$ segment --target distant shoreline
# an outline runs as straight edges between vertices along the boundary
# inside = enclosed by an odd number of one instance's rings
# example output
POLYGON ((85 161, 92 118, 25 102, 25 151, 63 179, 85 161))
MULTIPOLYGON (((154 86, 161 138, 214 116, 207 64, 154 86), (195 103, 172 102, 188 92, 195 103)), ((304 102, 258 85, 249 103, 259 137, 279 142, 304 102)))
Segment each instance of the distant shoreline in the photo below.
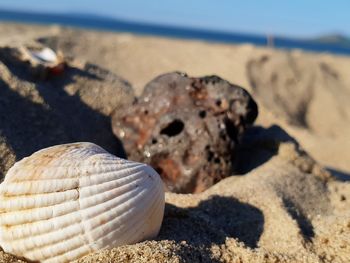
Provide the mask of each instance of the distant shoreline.
POLYGON ((221 32, 199 29, 187 28, 171 26, 165 26, 153 24, 145 24, 136 22, 132 22, 90 15, 78 14, 55 14, 35 13, 6 10, 0 10, 0 21, 7 22, 27 23, 44 25, 57 24, 63 26, 67 26, 85 29, 91 29, 116 32, 126 32, 144 35, 150 35, 182 39, 203 40, 201 41, 237 44, 248 43, 260 46, 267 46, 282 49, 299 49, 314 52, 326 52, 341 55, 350 55, 350 47, 335 43, 326 43, 317 41, 294 39, 270 35, 259 35, 239 33, 221 32))

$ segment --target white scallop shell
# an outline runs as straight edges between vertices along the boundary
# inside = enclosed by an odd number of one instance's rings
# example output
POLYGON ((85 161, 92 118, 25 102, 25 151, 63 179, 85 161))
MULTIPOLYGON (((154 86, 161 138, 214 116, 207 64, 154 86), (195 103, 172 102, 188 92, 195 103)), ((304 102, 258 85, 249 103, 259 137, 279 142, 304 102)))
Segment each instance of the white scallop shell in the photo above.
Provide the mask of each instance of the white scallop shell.
POLYGON ((68 262, 100 249, 113 247, 138 242, 156 236, 159 231, 163 217, 164 207, 164 194, 163 185, 159 176, 152 168, 146 165, 118 158, 110 154, 100 147, 91 143, 75 143, 55 146, 41 150, 15 164, 8 172, 4 181, 0 186, 0 246, 7 252, 33 261, 50 262, 68 262))

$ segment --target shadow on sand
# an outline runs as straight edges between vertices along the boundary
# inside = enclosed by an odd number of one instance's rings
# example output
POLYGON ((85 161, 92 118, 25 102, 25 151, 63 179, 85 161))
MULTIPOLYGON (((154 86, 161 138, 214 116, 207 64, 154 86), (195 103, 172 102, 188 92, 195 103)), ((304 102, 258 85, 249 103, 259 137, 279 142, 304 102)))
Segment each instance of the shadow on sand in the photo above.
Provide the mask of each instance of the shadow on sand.
POLYGON ((325 168, 333 175, 337 178, 337 180, 345 182, 346 181, 350 181, 350 173, 349 173, 342 171, 329 167, 325 168))
POLYGON ((239 145, 238 146, 236 164, 236 174, 243 174, 247 173, 268 161, 274 156, 278 154, 279 144, 285 142, 291 142, 299 146, 298 142, 279 126, 277 125, 273 125, 269 128, 265 128, 258 126, 249 127, 242 137, 239 145))
POLYGON ((209 199, 201 202, 197 207, 189 208, 180 208, 166 203, 165 214, 161 230, 158 239, 161 240, 174 240, 178 242, 184 241, 193 247, 197 247, 208 252, 208 258, 210 258, 210 247, 214 244, 219 245, 224 244, 227 237, 235 238, 239 241, 244 243, 247 247, 256 248, 264 227, 264 217, 262 211, 251 205, 243 203, 234 198, 230 197, 213 196, 209 199))
POLYGON ((0 54, 1 70, 7 70, 10 74, 10 79, 0 79, 0 135, 5 139, 6 143, 15 153, 17 160, 29 155, 42 148, 58 144, 85 141, 96 143, 108 151, 121 157, 125 157, 125 153, 121 143, 113 134, 110 127, 110 118, 93 109, 83 102, 78 95, 70 95, 64 90, 64 86, 74 83, 76 77, 81 77, 86 78, 86 81, 93 80, 101 80, 100 76, 72 67, 67 67, 65 72, 62 76, 58 76, 48 80, 35 80, 25 64, 16 63, 11 60, 8 50, 1 49, 0 54), (44 101, 40 103, 40 98, 44 101))

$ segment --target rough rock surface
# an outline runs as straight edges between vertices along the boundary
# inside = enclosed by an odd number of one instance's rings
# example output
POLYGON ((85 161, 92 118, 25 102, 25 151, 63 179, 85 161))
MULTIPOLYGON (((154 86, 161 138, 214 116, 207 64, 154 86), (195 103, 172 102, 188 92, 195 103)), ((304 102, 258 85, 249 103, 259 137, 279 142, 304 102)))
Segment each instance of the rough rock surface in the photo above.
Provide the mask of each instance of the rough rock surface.
POLYGON ((115 75, 97 66, 90 64, 82 64, 72 61, 68 63, 63 75, 46 79, 38 78, 37 74, 33 74, 33 69, 28 61, 21 61, 18 48, 2 47, 0 51, 0 176, 1 178, 14 162, 38 150, 52 145, 80 141, 88 141, 93 142, 116 154, 124 156, 124 151, 120 143, 111 132, 109 115, 117 107, 129 104, 134 100, 133 90, 129 84, 115 75))
POLYGON ((159 76, 146 85, 143 93, 132 107, 117 109, 112 118, 113 133, 122 140, 126 151, 130 159, 151 164, 162 177, 170 191, 183 193, 200 192, 208 188, 223 178, 231 175, 234 169, 236 150, 239 137, 243 134, 244 130, 254 122, 258 113, 257 105, 247 91, 216 76, 211 76, 199 78, 193 78, 181 73, 170 73, 159 76))

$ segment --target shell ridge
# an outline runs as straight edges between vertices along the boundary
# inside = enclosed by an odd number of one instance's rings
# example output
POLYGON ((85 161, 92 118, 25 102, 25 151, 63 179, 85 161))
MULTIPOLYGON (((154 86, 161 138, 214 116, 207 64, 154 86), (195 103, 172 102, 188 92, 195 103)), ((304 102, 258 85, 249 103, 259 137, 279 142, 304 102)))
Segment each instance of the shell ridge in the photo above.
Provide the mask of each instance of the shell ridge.
MULTIPOLYGON (((162 202, 162 199, 160 198, 153 198, 152 202, 145 207, 144 208, 146 209, 143 209, 143 213, 138 216, 145 220, 140 220, 143 222, 142 223, 135 227, 136 224, 139 223, 139 218, 135 218, 135 221, 133 225, 129 224, 127 230, 126 228, 122 236, 123 238, 126 234, 129 238, 133 238, 131 239, 126 239, 126 241, 128 244, 136 242, 137 242, 145 237, 139 237, 138 240, 133 240, 135 239, 134 234, 138 232, 143 226, 144 228, 144 223, 147 218, 144 217, 145 214, 152 214, 154 211, 157 203, 162 202), (150 213, 147 213, 148 209, 150 209, 149 212, 150 213), (132 229, 131 231, 127 231, 130 229, 132 229)), ((107 238, 110 234, 111 236, 113 232, 111 232, 107 234, 107 238)), ((157 190, 155 194, 154 192, 154 196, 157 196, 158 192, 157 190)))
MULTIPOLYGON (((141 230, 145 227, 144 223, 147 216, 145 215, 153 213, 153 209, 152 209, 148 211, 150 213, 145 213, 145 212, 139 215, 139 217, 134 217, 132 221, 127 223, 128 224, 127 228, 125 228, 120 236, 118 236, 118 239, 115 239, 115 235, 118 234, 118 229, 111 231, 105 236, 104 235, 102 243, 110 243, 110 245, 105 245, 104 248, 108 248, 118 246, 122 243, 120 243, 121 240, 123 244, 130 244, 138 242, 144 239, 144 234, 141 236, 136 234, 142 232, 141 230), (136 239, 135 236, 139 236, 136 239)), ((161 203, 163 199, 159 198, 155 199, 153 197, 152 201, 153 200, 151 204, 147 206, 144 207, 143 211, 146 211, 146 208, 152 208, 155 202, 156 203, 161 203)), ((148 235, 150 235, 149 232, 148 235)))
MULTIPOLYGON (((86 229, 84 223, 85 222, 81 216, 80 222, 77 222, 73 225, 78 225, 80 224, 82 228, 82 232, 80 235, 83 241, 84 240, 85 241, 84 244, 88 246, 91 250, 91 244, 93 244, 97 242, 93 237, 88 234, 89 232, 90 234, 91 229, 86 229), (87 239, 88 241, 87 243, 86 241, 87 239)), ((45 251, 45 248, 50 246, 52 244, 50 243, 49 243, 42 246, 37 246, 37 248, 31 251, 32 255, 37 252, 41 251, 45 251)), ((59 244, 66 242, 71 242, 71 239, 72 239, 76 238, 76 234, 73 235, 73 238, 64 239, 59 239, 60 242, 57 244, 55 245, 59 246, 59 244)), ((48 233, 50 234, 54 234, 53 232, 57 233, 58 232, 62 231, 62 229, 56 229, 58 230, 48 233)), ((62 253, 57 253, 57 251, 56 250, 56 255, 59 256, 65 253, 65 251, 60 252, 62 253)), ((135 199, 138 195, 142 195, 142 192, 135 196, 135 199)), ((36 246, 34 245, 31 246, 26 248, 30 248, 36 246)), ((56 242, 58 241, 57 239, 56 242)))
POLYGON ((67 178, 69 179, 49 180, 41 180, 42 184, 34 183, 30 181, 13 183, 13 182, 6 184, 7 188, 2 190, 0 193, 6 197, 17 196, 22 195, 42 193, 59 192, 75 189, 78 187, 78 183, 77 178, 67 178))
MULTIPOLYGON (((14 167, 9 170, 9 171, 5 178, 8 184, 4 188, 4 184, 0 186, 0 193, 6 193, 10 191, 8 189, 11 184, 13 188, 14 186, 22 184, 26 182, 31 182, 59 180, 63 180, 76 179, 78 174, 74 171, 67 174, 73 174, 73 176, 58 177, 36 178, 32 178, 24 180, 22 178, 19 182, 7 179, 17 175, 17 169, 13 169, 14 167)), ((66 166, 59 165, 47 167, 45 170, 47 173, 51 170, 57 170, 57 168, 66 168, 75 167, 73 168, 87 167, 87 165, 89 169, 87 169, 88 173, 94 176, 98 176, 104 173, 113 172, 116 165, 115 161, 110 163, 108 167, 101 170, 100 166, 102 165, 97 166, 90 163, 85 164, 80 162, 78 166, 75 166, 71 164, 66 166), (99 170, 98 172, 95 170, 99 170)), ((133 168, 138 169, 142 168, 145 165, 140 163, 126 162, 124 167, 119 168, 120 172, 133 168)), ((20 161, 17 165, 21 162, 20 161)))
MULTIPOLYGON (((72 225, 68 225, 64 230, 61 228, 54 228, 55 230, 48 233, 44 233, 39 235, 36 235, 35 238, 44 240, 48 240, 48 238, 42 238, 46 235, 50 235, 54 237, 54 239, 51 238, 49 243, 45 243, 45 241, 40 245, 35 246, 35 248, 30 251, 28 258, 32 258, 37 253, 42 253, 48 250, 53 250, 55 247, 55 254, 58 255, 64 254, 67 251, 63 249, 57 250, 60 246, 62 247, 64 243, 72 243, 72 240, 79 239, 83 242, 85 246, 90 241, 86 241, 85 231, 84 226, 82 223, 82 217, 80 213, 78 213, 77 221, 72 225), (68 235, 64 236, 67 231, 67 227, 69 229, 73 228, 73 231, 76 227, 80 227, 80 233, 74 232, 68 232, 68 235), (64 240, 64 241, 60 243, 56 241, 61 241, 64 240), (61 232, 65 230, 65 233, 61 232)), ((46 252, 46 257, 44 254, 42 257, 44 260, 50 257, 51 253, 46 252)), ((77 211, 80 211, 80 206, 79 199, 77 201, 78 207, 77 211)), ((81 246, 78 242, 73 249, 81 246)), ((79 187, 76 190, 79 196, 79 187)), ((75 211, 71 213, 76 213, 75 211)), ((72 249, 72 246, 69 247, 72 249)))
MULTIPOLYGON (((72 166, 72 162, 74 164, 83 164, 85 165, 90 163, 91 162, 93 163, 98 161, 99 165, 104 165, 102 166, 109 165, 115 165, 116 163, 120 165, 130 164, 131 165, 138 165, 143 163, 134 162, 126 160, 126 162, 122 162, 118 160, 123 160, 123 159, 116 157, 110 157, 106 155, 106 156, 105 160, 92 160, 88 159, 81 161, 83 160, 75 160, 71 158, 70 158, 68 162, 64 163, 60 162, 56 163, 50 163, 49 167, 48 169, 60 167, 66 168, 72 166)), ((7 175, 11 176, 10 175, 10 170, 12 170, 11 174, 15 174, 16 171, 17 173, 18 167, 16 170, 15 168, 22 165, 22 161, 30 157, 26 157, 12 166, 7 175)), ((34 165, 30 164, 33 166, 40 165, 40 163, 35 163, 34 165)), ((9 178, 8 176, 7 179, 9 178)))
POLYGON ((8 172, 5 178, 7 183, 13 181, 11 180, 20 179, 21 182, 23 178, 24 177, 28 176, 22 173, 18 173, 19 169, 18 168, 24 165, 29 166, 34 166, 45 164, 46 166, 50 163, 52 162, 48 162, 47 159, 54 161, 57 159, 64 159, 64 158, 68 159, 72 162, 73 158, 66 158, 67 156, 66 155, 70 153, 72 147, 66 147, 70 145, 60 145, 58 146, 54 146, 43 149, 38 151, 34 153, 30 156, 24 158, 15 164, 8 172), (65 148, 62 150, 58 151, 59 148, 65 148), (39 164, 37 160, 38 159, 40 160, 39 164), (57 157, 54 160, 53 157, 57 157))
MULTIPOLYGON (((86 253, 89 253, 93 251, 93 250, 90 245, 91 244, 91 240, 90 240, 88 235, 86 233, 86 229, 84 219, 84 217, 82 213, 79 213, 80 217, 80 222, 83 231, 82 235, 82 239, 84 243, 84 247, 85 245, 88 249, 90 251, 86 253)), ((78 193, 78 198, 79 210, 80 212, 82 207, 81 203, 81 200, 80 187, 77 189, 78 193)), ((80 185, 80 179, 79 181, 79 187, 80 185)))
MULTIPOLYGON (((98 242, 101 238, 100 237, 97 241, 91 234, 90 236, 90 229, 85 229, 85 220, 82 220, 83 231, 87 237, 89 241, 88 243, 84 243, 90 247, 90 244, 93 244, 98 242)), ((135 197, 140 196, 142 196, 143 192, 139 192, 135 197)), ((66 252, 59 253, 58 254, 56 250, 56 256, 59 256, 65 253, 66 252)), ((69 239, 67 240, 63 241, 65 242, 69 242, 71 240, 69 239)), ((104 225, 101 225, 97 227, 99 228, 103 226, 104 225)), ((38 249, 42 250, 44 248, 42 247, 38 249)), ((95 231, 98 228, 94 228, 95 231)), ((67 251, 66 254, 67 252, 69 253, 71 251, 67 251)), ((118 229, 122 228, 122 226, 119 228, 118 229)), ((82 239, 86 240, 85 238, 82 239)), ((140 199, 143 200, 145 199, 140 199)))
MULTIPOLYGON (((36 230, 32 232, 28 232, 24 233, 20 231, 23 224, 18 224, 9 226, 8 229, 11 229, 12 239, 15 238, 12 236, 18 236, 20 232, 21 234, 22 235, 17 238, 20 239, 24 239, 29 236, 33 236, 37 235, 37 236, 49 231, 53 233, 53 231, 49 229, 55 229, 55 230, 59 228, 61 229, 71 224, 72 223, 72 219, 71 217, 74 212, 73 212, 61 216, 55 217, 59 219, 60 224, 57 224, 56 220, 52 218, 45 220, 39 220, 32 223, 23 223, 26 225, 32 230, 34 229, 36 230), (47 226, 51 226, 49 224, 54 225, 55 223, 55 226, 50 228, 47 226), (70 221, 66 219, 70 217, 70 221)), ((3 222, 0 223, 3 224, 3 222)), ((4 234, 3 237, 5 236, 4 234)))
POLYGON ((55 233, 50 232, 49 234, 53 234, 49 240, 45 235, 34 235, 28 238, 24 238, 13 240, 11 240, 12 245, 15 247, 20 248, 22 244, 26 244, 25 250, 40 250, 45 248, 46 247, 56 243, 59 241, 68 239, 82 233, 82 229, 80 224, 77 222, 74 224, 70 225, 64 229, 60 229, 60 231, 54 231, 55 233))
POLYGON ((68 262, 102 248, 138 242, 156 235, 159 231, 164 211, 164 192, 159 175, 150 167, 144 164, 122 159, 114 156, 95 144, 82 142, 78 143, 55 146, 41 150, 17 162, 9 171, 5 181, 0 186, 0 244, 5 251, 34 261, 51 262, 68 262))
POLYGON ((73 259, 77 259, 86 255, 94 251, 91 251, 89 246, 83 245, 85 246, 82 246, 66 252, 62 254, 56 255, 45 261, 45 263, 50 263, 50 262, 54 263, 61 262, 69 262, 73 259))
MULTIPOLYGON (((86 227, 90 230, 95 228, 93 225, 95 219, 96 222, 96 217, 101 216, 101 217, 115 212, 116 211, 118 211, 118 215, 117 213, 118 218, 123 215, 125 211, 129 208, 129 203, 140 200, 144 192, 141 192, 137 193, 138 189, 134 189, 132 192, 128 192, 133 194, 136 193, 133 197, 129 199, 128 198, 128 193, 125 194, 123 200, 117 200, 115 201, 121 202, 121 203, 113 207, 115 200, 113 199, 112 198, 109 202, 108 210, 101 214, 102 213, 97 213, 91 214, 85 215, 87 216, 83 218, 87 221, 85 222, 90 224, 90 226, 86 227), (110 205, 114 209, 109 209, 110 205)), ((91 211, 91 206, 90 209, 91 211)))
POLYGON ((140 190, 136 188, 138 187, 138 185, 144 181, 141 177, 133 182, 131 182, 126 185, 122 186, 122 189, 112 189, 103 193, 104 194, 96 195, 92 195, 88 197, 81 198, 81 199, 83 206, 81 210, 81 211, 88 212, 93 209, 98 209, 104 206, 108 207, 116 202, 124 202, 128 199, 130 195, 136 191, 140 190))
POLYGON ((67 201, 76 200, 77 198, 75 194, 76 193, 75 189, 65 191, 61 192, 47 193, 40 193, 31 195, 31 199, 28 200, 27 195, 14 196, 8 197, 0 197, 0 214, 5 211, 7 212, 15 210, 23 210, 49 206, 61 203, 63 201, 67 201), (44 205, 37 206, 40 202, 44 202, 44 205), (50 197, 56 197, 55 199, 50 197))
POLYGON ((134 182, 140 183, 139 180, 145 180, 145 179, 142 175, 142 171, 139 171, 131 175, 121 178, 117 178, 113 180, 103 182, 98 184, 85 186, 81 187, 80 192, 81 190, 81 198, 88 198, 91 196, 97 195, 101 193, 102 192, 108 192, 113 190, 117 190, 115 188, 120 187, 122 192, 127 186, 129 186, 134 182))
POLYGON ((46 219, 57 217, 68 214, 72 211, 76 209, 76 201, 71 201, 48 207, 29 209, 31 213, 27 213, 20 211, 11 212, 11 213, 2 214, 0 219, 0 223, 6 225, 11 225, 24 224, 29 223, 35 221, 48 220, 46 219))
MULTIPOLYGON (((109 172, 114 172, 116 167, 116 163, 112 164, 107 167, 103 167, 103 169, 98 165, 81 165, 80 168, 84 168, 85 169, 83 173, 82 171, 79 177, 80 178, 81 178, 85 176, 90 176, 88 177, 95 176, 99 176, 102 174, 111 173, 109 172)), ((121 170, 126 170, 130 167, 122 167, 121 170)), ((132 165, 131 167, 133 167, 132 165)))
MULTIPOLYGON (((107 225, 112 225, 113 227, 115 223, 117 222, 121 225, 119 227, 111 231, 110 230, 108 235, 109 235, 116 232, 121 232, 119 231, 124 230, 124 223, 127 222, 128 224, 133 223, 136 217, 132 217, 131 219, 127 220, 128 216, 132 215, 136 212, 135 209, 129 209, 129 206, 124 206, 124 211, 116 216, 113 220, 109 221, 102 225, 98 225, 98 226, 92 229, 91 233, 92 239, 96 242, 100 242, 106 236, 101 236, 96 239, 96 237, 93 237, 94 232, 95 234, 99 230, 107 225)), ((147 200, 148 199, 142 198, 144 193, 138 193, 136 198, 141 200, 142 205, 146 199, 147 200)))
MULTIPOLYGON (((128 188, 129 187, 134 184, 139 184, 145 179, 140 177, 138 181, 131 182, 127 185, 124 185, 125 189, 126 188, 124 192, 120 195, 115 196, 111 199, 104 200, 102 204, 98 204, 101 208, 101 210, 105 204, 106 206, 106 202, 110 202, 112 207, 112 202, 117 198, 119 197, 120 199, 116 201, 118 201, 122 203, 119 205, 122 205, 125 199, 126 200, 131 192, 127 192, 128 188)), ((78 199, 75 199, 74 202, 78 202, 77 205, 78 203, 77 211, 85 211, 90 209, 95 209, 96 205, 83 206, 82 208, 81 204, 81 200, 82 200, 80 193, 79 188, 75 189, 74 189, 78 194, 79 195, 78 199)), ((5 220, 10 214, 11 218, 17 215, 16 214, 16 213, 20 213, 17 211, 14 212, 15 215, 11 215, 11 213, 7 213, 9 214, 5 218, 0 218, 2 224, 3 223, 10 223, 12 219, 9 219, 5 220)), ((60 218, 70 216, 70 214, 76 213, 76 211, 75 210, 71 210, 66 213, 65 213, 55 217, 56 218, 60 218)), ((12 223, 11 228, 24 223, 28 224, 33 224, 41 222, 42 220, 38 221, 33 222, 35 223, 28 223, 21 221, 16 224, 12 223)), ((59 206, 63 206, 63 204, 62 203, 57 205, 51 206, 54 210, 55 208, 59 209, 59 206)), ((40 209, 44 209, 48 207, 37 207, 39 208, 31 209, 27 209, 30 210, 35 210, 39 211, 40 209)), ((96 196, 91 196, 88 198, 94 199, 95 197, 96 196)), ((96 212, 98 216, 100 213, 96 212)), ((42 233, 38 233, 39 236, 42 233)), ((137 192, 136 188, 134 191, 137 192)), ((31 233, 32 237, 33 233, 31 233)), ((114 189, 110 190, 113 191, 114 189)), ((47 221, 46 219, 43 220, 47 221)), ((117 208, 117 206, 114 207, 117 208)), ((54 221, 53 218, 52 221, 54 221)), ((87 198, 82 198, 85 199, 87 198)), ((24 210, 20 211, 21 212, 24 210)))
POLYGON ((101 174, 94 174, 88 177, 89 178, 83 178, 83 176, 80 180, 80 188, 83 189, 92 185, 98 185, 106 183, 109 183, 113 181, 124 179, 124 178, 129 176, 132 174, 143 172, 141 169, 137 168, 133 168, 131 169, 124 169, 120 171, 114 172, 116 171, 111 171, 104 173, 104 177, 106 178, 101 178, 101 174))
POLYGON ((99 146, 92 143, 81 142, 81 143, 63 144, 49 147, 38 151, 29 156, 22 159, 13 165, 13 166, 8 172, 3 182, 10 182, 17 178, 21 181, 28 176, 22 173, 18 173, 20 167, 24 165, 29 166, 36 166, 46 164, 44 165, 49 167, 57 165, 58 166, 63 167, 62 163, 66 160, 67 166, 71 166, 72 162, 80 163, 85 161, 80 159, 86 159, 91 156, 101 154, 112 156, 109 153, 99 146), (60 161, 58 165, 56 161, 60 161), (51 160, 48 163, 47 159, 51 160))
POLYGON ((74 237, 63 242, 55 243, 46 245, 45 247, 39 247, 35 249, 28 251, 27 255, 24 256, 27 258, 34 258, 34 255, 38 253, 42 255, 40 260, 45 260, 52 257, 52 255, 61 255, 67 252, 69 252, 69 250, 81 247, 81 241, 83 236, 81 234, 79 235, 74 235, 74 237))
MULTIPOLYGON (((152 202, 151 206, 150 207, 150 213, 148 214, 154 214, 155 211, 157 211, 157 209, 161 209, 163 211, 159 211, 163 216, 164 211, 164 206, 165 205, 161 206, 161 203, 164 203, 165 199, 163 188, 158 187, 154 196, 162 196, 162 198, 157 198, 156 201, 152 202)), ((160 229, 161 223, 161 221, 159 225, 155 230, 156 234, 158 234, 160 229)), ((148 237, 147 236, 143 236, 142 239, 148 238, 149 235, 152 235, 154 233, 148 233, 148 237)), ((130 242, 137 242, 139 241, 130 240, 130 242)), ((148 221, 146 220, 151 218, 145 218, 146 222, 148 221)), ((162 222, 163 217, 162 215, 161 219, 162 222)), ((129 235, 132 236, 134 235, 129 235)), ((152 223, 154 223, 153 221, 152 223)))
MULTIPOLYGON (((140 213, 139 217, 134 217, 130 220, 128 222, 129 227, 134 225, 130 224, 133 223, 136 219, 136 221, 140 219, 141 216, 141 221, 144 221, 144 218, 146 211, 149 211, 145 208, 148 208, 156 202, 158 200, 153 196, 158 196, 156 195, 160 193, 156 191, 152 191, 152 195, 150 196, 145 197, 141 199, 141 203, 137 204, 143 208, 142 211, 144 212, 140 213), (153 200, 151 204, 146 203, 149 199, 153 200), (143 206, 143 204, 148 204, 147 206, 143 206)), ((119 228, 108 232, 108 233, 105 237, 111 236, 112 235, 119 230, 119 228)), ((126 231, 124 231, 124 235, 129 235, 129 232, 124 229, 122 229, 126 231)), ((124 214, 119 216, 119 217, 126 216, 125 213, 124 214)), ((118 239, 122 239, 123 235, 118 237, 120 238, 118 239)), ((110 222, 108 222, 112 224, 114 223, 110 222)), ((155 187, 153 184, 153 188, 155 187)), ((156 189, 159 190, 159 189, 160 188, 156 189)), ((161 199, 163 198, 158 198, 161 199)), ((135 228, 134 226, 133 229, 135 228)))

